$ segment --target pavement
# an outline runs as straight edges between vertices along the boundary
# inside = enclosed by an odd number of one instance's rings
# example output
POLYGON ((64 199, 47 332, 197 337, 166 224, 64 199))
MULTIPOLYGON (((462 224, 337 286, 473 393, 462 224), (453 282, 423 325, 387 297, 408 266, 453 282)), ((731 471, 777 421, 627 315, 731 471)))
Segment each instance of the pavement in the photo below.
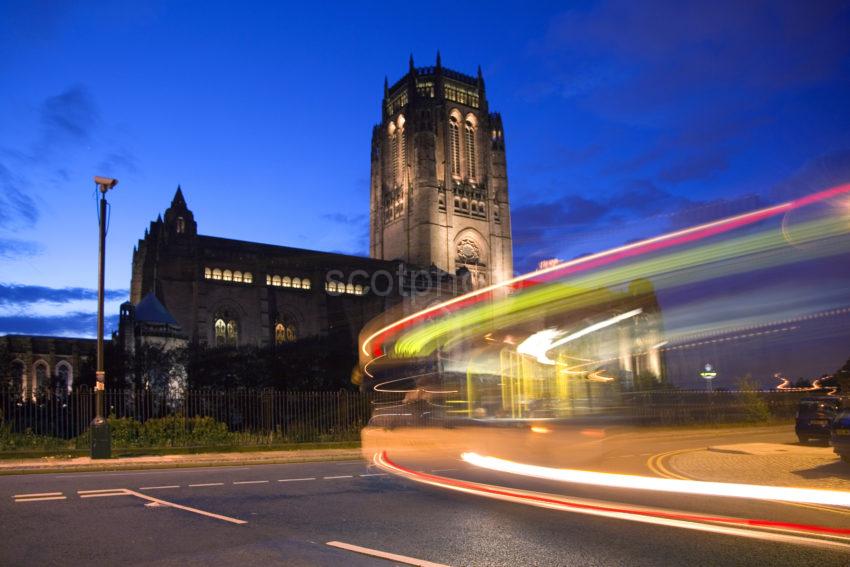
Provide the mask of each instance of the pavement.
POLYGON ((72 472, 169 468, 225 466, 233 466, 253 464, 265 464, 349 460, 358 458, 361 453, 359 449, 313 449, 273 451, 207 453, 168 455, 153 455, 104 459, 92 459, 88 457, 52 457, 0 460, 0 475, 31 473, 72 472))
POLYGON ((722 482, 743 482, 753 484, 766 484, 774 486, 789 486, 850 491, 850 464, 842 462, 833 451, 831 447, 803 445, 791 440, 784 443, 746 443, 713 445, 706 448, 686 451, 671 455, 667 460, 667 468, 675 474, 689 479, 722 482))
MULTIPOLYGON (((628 565, 632 566, 725 565, 809 565, 821 567, 847 565, 850 555, 839 550, 795 545, 561 511, 477 497, 420 485, 377 469, 362 461, 324 462, 156 470, 0 476, 0 565, 76 565, 80 564, 182 566, 273 564, 290 565, 483 565, 628 565)), ((429 474, 481 480, 505 486, 517 481, 504 475, 480 474, 457 460, 450 469, 425 469, 429 474)), ((723 508, 729 514, 746 514, 747 503, 731 500, 723 508)), ((564 493, 564 487, 539 484, 525 487, 564 493)), ((676 495, 660 503, 669 506, 684 505, 676 495)))

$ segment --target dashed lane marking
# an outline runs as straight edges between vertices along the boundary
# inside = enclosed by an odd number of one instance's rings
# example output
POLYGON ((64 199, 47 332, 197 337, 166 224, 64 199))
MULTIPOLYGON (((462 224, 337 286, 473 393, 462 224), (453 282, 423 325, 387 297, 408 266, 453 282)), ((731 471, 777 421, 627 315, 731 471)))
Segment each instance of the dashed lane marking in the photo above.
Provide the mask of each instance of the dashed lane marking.
POLYGON ((66 496, 63 495, 59 496, 47 496, 33 497, 23 498, 15 497, 14 500, 15 503, 36 502, 44 501, 63 500, 67 500, 66 496))
POLYGON ((257 484, 267 483, 270 481, 266 480, 250 480, 246 481, 234 481, 233 484, 236 485, 257 484))
POLYGON ((361 554, 380 558, 400 563, 422 567, 449 567, 445 565, 410 557, 368 548, 336 541, 330 541, 325 544, 329 546, 361 554))
POLYGON ((58 496, 62 495, 62 492, 47 492, 45 493, 37 493, 19 494, 15 494, 13 498, 24 498, 43 497, 47 497, 58 496))
POLYGON ((128 495, 126 489, 121 488, 117 489, 86 490, 78 490, 77 492, 80 498, 94 498, 101 497, 124 496, 128 495))
POLYGON ((171 489, 180 488, 180 485, 166 485, 162 486, 158 486, 140 487, 139 490, 150 490, 171 489))
POLYGON ((316 480, 316 477, 306 477, 304 478, 296 478, 280 479, 279 478, 277 482, 290 482, 307 481, 316 480))
POLYGON ((207 487, 218 486, 222 486, 225 484, 222 482, 218 482, 216 483, 205 483, 191 484, 187 485, 191 488, 192 487, 207 487))
POLYGON ((388 476, 388 473, 367 473, 365 474, 361 474, 358 476, 363 477, 384 476, 388 476))
POLYGON ((353 478, 353 475, 339 475, 335 476, 326 476, 322 478, 326 480, 334 479, 353 478))

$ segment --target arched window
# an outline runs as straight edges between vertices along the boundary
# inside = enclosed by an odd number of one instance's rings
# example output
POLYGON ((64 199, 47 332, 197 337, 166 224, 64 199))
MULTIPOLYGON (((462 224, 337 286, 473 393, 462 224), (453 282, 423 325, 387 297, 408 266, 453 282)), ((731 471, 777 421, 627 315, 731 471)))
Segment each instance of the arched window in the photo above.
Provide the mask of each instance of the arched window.
POLYGON ((460 199, 459 197, 455 197, 454 200, 454 205, 455 209, 461 208, 460 207, 460 199))
POLYGON ((469 208, 469 203, 468 199, 464 198, 463 198, 461 202, 461 208, 462 210, 467 211, 469 208))
POLYGON ((295 325, 291 320, 285 320, 287 321, 277 323, 275 327, 275 344, 281 344, 287 342, 294 342, 297 338, 297 333, 295 325))
POLYGON ((226 329, 227 335, 227 344, 232 345, 236 345, 238 342, 238 329, 237 324, 235 320, 228 320, 226 329))
POLYGON ((466 163, 467 175, 469 179, 476 179, 476 152, 474 135, 475 131, 473 124, 468 119, 465 124, 465 141, 466 163))
POLYGON ((214 322, 215 346, 231 345, 234 346, 238 344, 238 321, 230 315, 228 311, 225 310, 216 315, 214 322))
POLYGON ((352 283, 348 283, 345 288, 345 292, 349 294, 353 294, 355 293, 355 289, 353 284, 352 283))
POLYGON ((301 287, 301 279, 297 277, 294 277, 292 281, 292 287, 300 289, 301 287))
POLYGON ((236 282, 241 283, 242 281, 243 276, 242 272, 237 270, 238 271, 234 271, 233 276, 233 281, 236 282))
POLYGON ((247 284, 251 284, 253 281, 253 277, 251 272, 245 272, 243 275, 243 282, 247 284))
POLYGON ((354 293, 357 295, 363 295, 363 286, 358 284, 354 286, 354 293))
POLYGON ((221 280, 222 278, 222 274, 221 270, 217 268, 213 270, 212 274, 212 278, 215 280, 221 280))
POLYGON ((21 360, 12 361, 11 368, 11 387, 16 391, 23 391, 25 388, 25 365, 21 360))
POLYGON ((390 123, 388 132, 390 144, 390 148, 391 170, 393 183, 397 184, 399 180, 398 172, 399 150, 399 141, 397 129, 394 123, 390 123))
POLYGON ((404 127, 398 129, 397 136, 399 139, 400 153, 399 157, 400 161, 399 165, 400 177, 398 181, 399 183, 403 183, 406 170, 407 156, 407 150, 406 137, 404 131, 404 127))
POLYGON ((231 281, 233 280, 232 273, 229 269, 225 269, 223 272, 223 281, 231 281))
POLYGON ((456 117, 450 117, 449 122, 450 151, 451 159, 451 169, 452 175, 460 176, 461 172, 460 157, 460 149, 459 126, 456 117))
POLYGON ((33 392, 37 389, 41 388, 45 388, 49 386, 48 380, 48 376, 49 368, 45 361, 40 361, 35 364, 35 381, 33 385, 33 392))
POLYGON ((211 279, 212 275, 212 271, 209 267, 205 267, 204 271, 204 275, 205 279, 211 279))
POLYGON ((227 336, 226 327, 227 326, 224 319, 220 318, 216 319, 214 327, 215 331, 215 345, 220 346, 226 344, 226 340, 227 336))
POLYGON ((272 285, 274 286, 278 286, 278 288, 281 284, 281 279, 279 275, 274 275, 273 279, 272 280, 272 285))
POLYGON ((70 363, 63 361, 56 365, 56 386, 55 391, 57 395, 66 395, 70 392, 72 385, 72 375, 70 363))
POLYGON ((181 234, 185 232, 185 221, 183 217, 179 216, 176 221, 176 233, 181 234))
POLYGON ((283 287, 291 287, 292 285, 291 278, 288 276, 284 276, 281 281, 283 287))
POLYGON ((309 290, 311 287, 311 283, 309 279, 308 278, 304 278, 302 281, 302 289, 309 290))

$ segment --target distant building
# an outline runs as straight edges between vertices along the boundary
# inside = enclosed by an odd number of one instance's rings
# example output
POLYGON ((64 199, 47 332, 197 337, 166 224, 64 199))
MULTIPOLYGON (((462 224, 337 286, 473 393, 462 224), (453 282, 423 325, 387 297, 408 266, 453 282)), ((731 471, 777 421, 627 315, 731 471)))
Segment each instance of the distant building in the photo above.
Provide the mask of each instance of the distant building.
POLYGON ((434 67, 415 67, 411 56, 408 73, 390 87, 385 81, 381 123, 373 127, 371 162, 371 236, 370 253, 373 258, 404 261, 412 265, 431 266, 453 274, 462 268, 469 272, 476 287, 503 281, 513 276, 512 243, 504 135, 501 115, 490 112, 481 71, 474 77, 442 67, 439 53, 434 67))
POLYGON ((96 340, 92 339, 26 335, 6 335, 0 339, 9 359, 9 376, 7 382, 14 390, 20 388, 24 398, 34 398, 39 391, 52 391, 58 394, 70 392, 82 370, 83 365, 94 360, 96 351, 96 340))
POLYGON ((129 360, 135 362, 134 356, 138 355, 143 359, 150 353, 155 355, 155 360, 151 356, 139 370, 141 376, 134 376, 137 369, 133 363, 126 368, 125 385, 132 386, 164 388, 174 393, 181 391, 186 387, 187 372, 184 364, 169 357, 169 353, 188 346, 188 337, 183 333, 179 324, 151 291, 135 306, 130 302, 123 303, 120 308, 118 339, 129 360))

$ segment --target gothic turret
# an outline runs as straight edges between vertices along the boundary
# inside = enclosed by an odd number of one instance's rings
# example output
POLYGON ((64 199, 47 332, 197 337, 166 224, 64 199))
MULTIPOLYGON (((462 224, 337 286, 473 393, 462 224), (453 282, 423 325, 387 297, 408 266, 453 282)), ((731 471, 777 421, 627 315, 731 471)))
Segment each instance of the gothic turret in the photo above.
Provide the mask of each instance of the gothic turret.
POLYGON ((165 229, 169 237, 173 236, 180 237, 193 236, 197 234, 197 225, 194 219, 193 212, 189 210, 180 185, 178 185, 170 206, 165 212, 165 229))

